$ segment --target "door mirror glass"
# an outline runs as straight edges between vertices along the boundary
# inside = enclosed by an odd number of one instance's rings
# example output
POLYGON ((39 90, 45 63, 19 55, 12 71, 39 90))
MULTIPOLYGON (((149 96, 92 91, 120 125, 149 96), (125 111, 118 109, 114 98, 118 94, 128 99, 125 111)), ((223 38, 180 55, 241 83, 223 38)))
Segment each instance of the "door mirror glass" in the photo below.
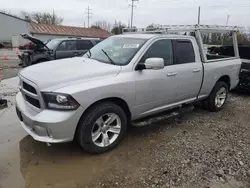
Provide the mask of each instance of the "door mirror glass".
POLYGON ((145 64, 145 69, 148 69, 159 70, 164 68, 164 59, 162 58, 148 58, 148 60, 147 58, 145 62, 144 66, 145 64))

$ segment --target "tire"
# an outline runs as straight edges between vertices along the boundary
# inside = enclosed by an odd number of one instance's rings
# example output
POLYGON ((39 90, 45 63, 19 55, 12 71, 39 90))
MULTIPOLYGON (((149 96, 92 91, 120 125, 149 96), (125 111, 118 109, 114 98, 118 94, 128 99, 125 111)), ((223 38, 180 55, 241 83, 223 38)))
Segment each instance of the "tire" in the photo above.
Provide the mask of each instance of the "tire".
POLYGON ((228 94, 228 90, 229 92, 228 86, 225 82, 221 81, 218 81, 214 87, 212 91, 208 97, 208 98, 203 101, 203 105, 205 109, 212 112, 216 112, 221 110, 224 106, 227 100, 228 94), (218 92, 220 92, 221 94, 219 100, 220 98, 221 103, 216 101, 216 98, 218 100, 218 92), (225 91, 224 101, 222 100, 222 91, 225 91), (223 89, 224 87, 224 90, 223 89))
POLYGON ((121 142, 125 135, 127 131, 127 117, 123 109, 119 106, 111 102, 102 102, 91 107, 82 117, 78 125, 76 132, 76 140, 83 149, 90 153, 97 154, 104 153, 109 151, 113 149, 121 142), (108 131, 111 131, 110 127, 114 128, 116 124, 120 124, 120 130, 119 135, 108 131), (116 118, 108 127, 108 122, 106 127, 105 125, 100 126, 102 121, 106 123, 108 118, 112 118, 111 117, 116 118), (96 141, 94 141, 93 135, 99 135, 100 132, 100 135, 96 141), (107 134, 110 142, 105 142, 107 141, 107 134))

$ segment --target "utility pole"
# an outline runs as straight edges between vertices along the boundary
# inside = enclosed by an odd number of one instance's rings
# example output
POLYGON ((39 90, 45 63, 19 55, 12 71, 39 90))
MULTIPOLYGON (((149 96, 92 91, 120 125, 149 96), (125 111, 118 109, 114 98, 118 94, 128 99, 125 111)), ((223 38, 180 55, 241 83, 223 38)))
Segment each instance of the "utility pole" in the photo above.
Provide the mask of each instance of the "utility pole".
POLYGON ((230 15, 227 15, 226 27, 227 25, 228 27, 228 23, 229 21, 230 15))
POLYGON ((138 0, 130 0, 132 1, 132 5, 130 5, 131 7, 131 23, 130 27, 132 28, 133 27, 133 23, 134 11, 134 6, 135 8, 134 2, 136 1, 140 1, 138 0))
POLYGON ((87 14, 88 24, 88 29, 89 27, 90 20, 92 13, 91 11, 93 10, 89 8, 89 5, 88 8, 87 8, 85 13, 87 14))
MULTIPOLYGON (((227 15, 226 26, 228 26, 228 22, 229 22, 230 15, 227 15)), ((225 44, 224 43, 224 38, 225 36, 223 34, 222 39, 221 45, 225 44)))
POLYGON ((201 10, 199 5, 198 10, 198 25, 200 25, 200 18, 201 10))
POLYGON ((50 23, 56 25, 55 20, 56 20, 55 17, 55 13, 53 8, 53 12, 52 23, 50 23))

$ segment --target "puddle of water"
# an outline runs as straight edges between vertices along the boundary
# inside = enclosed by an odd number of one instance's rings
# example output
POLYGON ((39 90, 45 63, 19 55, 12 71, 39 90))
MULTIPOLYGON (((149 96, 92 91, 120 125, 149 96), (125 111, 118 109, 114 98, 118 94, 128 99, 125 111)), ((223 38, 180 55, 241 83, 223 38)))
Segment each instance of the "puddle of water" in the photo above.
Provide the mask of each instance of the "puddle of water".
MULTIPOLYGON (((19 143, 20 139, 25 135, 25 133, 21 128, 15 116, 10 116, 7 114, 12 114, 16 113, 14 107, 10 107, 2 116, 1 118, 0 127, 1 131, 0 132, 0 187, 7 188, 13 187, 18 188, 24 188, 25 183, 20 172, 19 143)), ((1 110, 1 114, 4 110, 7 110, 5 109, 1 110)))
POLYGON ((162 140, 166 141, 180 131, 180 127, 172 128, 164 127, 165 121, 153 126, 138 128, 131 128, 126 137, 116 150, 100 155, 90 155, 85 152, 76 145, 72 143, 62 144, 55 144, 50 147, 43 143, 38 142, 34 140, 23 131, 17 120, 13 106, 8 113, 1 117, 0 129, 4 131, 0 131, 0 188, 11 188, 9 187, 22 188, 26 187, 29 188, 66 188, 81 187, 102 178, 107 174, 114 174, 115 170, 123 169, 127 173, 134 172, 136 168, 148 160, 146 153, 157 144, 161 143, 162 140))

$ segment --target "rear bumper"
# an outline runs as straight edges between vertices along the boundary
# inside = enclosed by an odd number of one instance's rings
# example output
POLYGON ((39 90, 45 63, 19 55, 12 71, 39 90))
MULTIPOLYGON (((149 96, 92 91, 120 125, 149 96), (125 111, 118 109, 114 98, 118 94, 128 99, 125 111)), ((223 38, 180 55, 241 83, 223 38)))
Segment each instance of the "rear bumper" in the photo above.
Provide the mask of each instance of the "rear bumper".
POLYGON ((21 125, 28 134, 32 136, 36 140, 41 142, 52 143, 58 143, 69 142, 73 140, 74 138, 75 131, 81 116, 84 110, 80 107, 75 111, 59 111, 49 110, 45 109, 40 112, 35 111, 26 104, 27 103, 24 99, 21 93, 19 92, 16 97, 16 102, 17 114, 19 118, 21 125))

